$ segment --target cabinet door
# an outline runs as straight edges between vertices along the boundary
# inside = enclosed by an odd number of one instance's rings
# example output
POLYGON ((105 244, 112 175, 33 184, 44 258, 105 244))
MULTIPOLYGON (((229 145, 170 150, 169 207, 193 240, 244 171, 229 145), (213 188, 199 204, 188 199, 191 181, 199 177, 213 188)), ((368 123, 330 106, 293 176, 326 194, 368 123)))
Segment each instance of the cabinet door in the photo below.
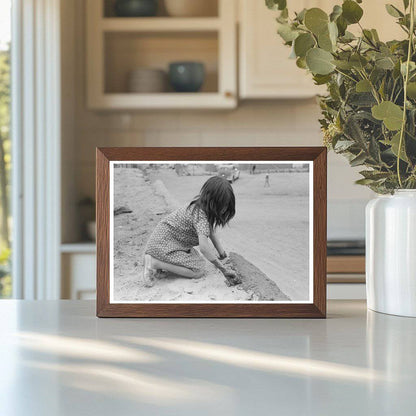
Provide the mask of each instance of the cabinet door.
MULTIPOLYGON (((372 28, 376 29, 381 40, 385 42, 395 39, 401 40, 406 38, 406 34, 396 23, 394 17, 390 16, 386 10, 385 5, 387 3, 395 5, 398 9, 403 10, 403 0, 390 0, 386 2, 372 1, 367 0, 360 5, 364 10, 364 14, 360 23, 365 28, 372 28)), ((359 32, 359 29, 356 24, 353 32, 355 33, 359 32)))
MULTIPOLYGON (((240 26, 240 50, 239 85, 241 98, 301 98, 313 96, 323 91, 314 85, 310 75, 296 66, 295 61, 289 58, 290 50, 276 33, 277 25, 275 19, 278 13, 267 9, 263 0, 239 0, 240 26)), ((365 28, 377 28, 380 38, 384 41, 403 38, 404 34, 393 19, 386 11, 384 3, 376 1, 368 1, 361 4, 364 10, 364 15, 361 23, 365 28)), ((290 12, 299 11, 304 8, 319 7, 327 12, 331 11, 334 4, 341 4, 340 0, 292 0, 288 2, 290 12)), ((361 31, 358 25, 349 26, 349 30, 357 34, 361 31)), ((402 9, 402 0, 393 0, 388 2, 402 9)))
MULTIPOLYGON (((316 95, 319 90, 314 84, 310 75, 296 66, 295 60, 289 58, 290 50, 276 33, 277 26, 275 18, 279 13, 268 9, 263 0, 239 0, 240 25, 239 30, 240 34, 239 69, 239 86, 241 98, 304 98, 316 95)), ((318 1, 313 2, 306 0, 293 0, 289 2, 291 12, 301 10, 306 7, 321 6, 318 1)))

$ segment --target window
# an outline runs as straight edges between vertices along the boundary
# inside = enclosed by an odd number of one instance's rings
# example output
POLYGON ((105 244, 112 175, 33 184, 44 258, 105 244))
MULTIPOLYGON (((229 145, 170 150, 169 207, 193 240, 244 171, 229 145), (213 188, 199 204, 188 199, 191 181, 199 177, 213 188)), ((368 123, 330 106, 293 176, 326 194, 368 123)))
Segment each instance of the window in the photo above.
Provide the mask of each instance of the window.
POLYGON ((12 291, 11 271, 10 262, 11 245, 10 238, 10 227, 11 223, 10 212, 10 177, 11 161, 10 114, 10 61, 11 25, 11 0, 0 0, 0 298, 6 298, 11 297, 12 291))

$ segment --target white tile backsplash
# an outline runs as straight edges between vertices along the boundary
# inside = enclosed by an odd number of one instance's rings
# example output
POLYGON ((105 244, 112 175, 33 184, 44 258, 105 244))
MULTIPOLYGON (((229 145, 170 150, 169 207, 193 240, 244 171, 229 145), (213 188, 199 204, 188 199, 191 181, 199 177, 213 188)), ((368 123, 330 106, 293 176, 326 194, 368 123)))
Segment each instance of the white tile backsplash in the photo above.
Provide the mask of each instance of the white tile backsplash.
MULTIPOLYGON (((87 195, 93 196, 95 192, 94 171, 96 146, 308 146, 321 145, 322 138, 318 122, 319 108, 313 100, 287 100, 289 101, 248 102, 233 111, 154 111, 115 113, 96 113, 84 109, 81 116, 76 122, 76 140, 78 152, 76 152, 76 181, 79 198, 87 195)), ((364 234, 364 207, 373 194, 365 187, 355 185, 354 181, 358 179, 359 168, 352 169, 342 156, 329 153, 328 162, 328 238, 362 238, 364 234)))
POLYGON ((344 239, 351 240, 361 240, 365 238, 365 207, 368 201, 367 199, 355 199, 345 200, 347 199, 337 200, 332 199, 328 201, 328 217, 327 236, 328 240, 340 240, 344 239))

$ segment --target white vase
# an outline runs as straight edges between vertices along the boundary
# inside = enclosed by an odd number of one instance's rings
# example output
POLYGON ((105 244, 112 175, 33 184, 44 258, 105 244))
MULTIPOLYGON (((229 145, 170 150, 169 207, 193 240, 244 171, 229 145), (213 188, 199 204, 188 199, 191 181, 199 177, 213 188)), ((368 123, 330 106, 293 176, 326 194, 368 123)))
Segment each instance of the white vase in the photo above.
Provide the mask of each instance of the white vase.
POLYGON ((366 210, 366 274, 367 304, 369 309, 379 312, 396 315, 416 317, 416 190, 397 190, 393 196, 379 196, 368 203, 366 210))

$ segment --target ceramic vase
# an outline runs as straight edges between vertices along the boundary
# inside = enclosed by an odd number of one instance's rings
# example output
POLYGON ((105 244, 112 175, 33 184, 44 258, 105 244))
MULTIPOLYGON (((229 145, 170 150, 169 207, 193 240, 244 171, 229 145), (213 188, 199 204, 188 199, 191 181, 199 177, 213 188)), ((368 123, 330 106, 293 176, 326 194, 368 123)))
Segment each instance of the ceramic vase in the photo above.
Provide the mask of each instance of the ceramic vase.
POLYGON ((366 283, 368 308, 375 311, 390 314, 412 317, 416 317, 416 190, 398 190, 392 195, 378 197, 370 201, 366 208, 366 283))

